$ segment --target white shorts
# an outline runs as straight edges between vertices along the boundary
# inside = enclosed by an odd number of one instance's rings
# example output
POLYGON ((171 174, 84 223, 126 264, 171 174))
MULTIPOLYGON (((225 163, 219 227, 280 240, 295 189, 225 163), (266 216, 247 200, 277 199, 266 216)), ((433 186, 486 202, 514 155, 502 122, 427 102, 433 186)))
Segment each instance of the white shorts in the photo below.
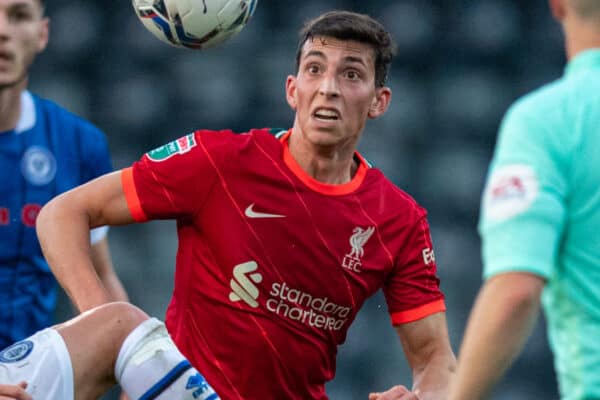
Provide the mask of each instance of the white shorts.
POLYGON ((0 352, 0 383, 7 384, 17 384, 22 381, 28 382, 27 392, 32 395, 34 400, 74 400, 73 373, 69 352, 62 337, 56 330, 49 328, 39 332, 24 340, 10 346, 0 352))

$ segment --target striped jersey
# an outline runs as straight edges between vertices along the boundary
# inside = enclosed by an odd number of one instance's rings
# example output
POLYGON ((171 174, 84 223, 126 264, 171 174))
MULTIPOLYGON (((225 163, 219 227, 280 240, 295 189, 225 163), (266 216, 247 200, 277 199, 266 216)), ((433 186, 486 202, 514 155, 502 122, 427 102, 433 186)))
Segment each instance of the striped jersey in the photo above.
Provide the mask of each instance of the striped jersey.
POLYGON ((63 192, 111 170, 111 164, 106 139, 103 133, 88 122, 72 114, 54 103, 23 91, 21 98, 21 114, 15 130, 0 132, 0 174, 1 178, 0 193, 0 349, 52 324, 56 297, 56 282, 42 254, 35 230, 35 220, 41 207, 55 196, 63 192))

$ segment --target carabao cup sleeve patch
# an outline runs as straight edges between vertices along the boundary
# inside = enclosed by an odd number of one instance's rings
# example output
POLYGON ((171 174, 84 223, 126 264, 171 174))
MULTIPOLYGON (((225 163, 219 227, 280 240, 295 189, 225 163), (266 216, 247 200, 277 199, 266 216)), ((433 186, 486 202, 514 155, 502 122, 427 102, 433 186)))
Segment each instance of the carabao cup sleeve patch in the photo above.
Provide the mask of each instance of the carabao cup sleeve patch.
POLYGON ((157 148, 146 153, 146 155, 151 161, 158 162, 164 161, 170 158, 175 155, 180 155, 184 154, 188 152, 197 145, 194 133, 189 134, 171 142, 157 148))
POLYGON ((537 197, 539 190, 539 184, 537 176, 534 170, 531 166, 523 164, 513 164, 499 167, 493 171, 489 178, 484 192, 483 203, 483 214, 485 219, 492 221, 500 221, 508 219, 527 211, 537 197))

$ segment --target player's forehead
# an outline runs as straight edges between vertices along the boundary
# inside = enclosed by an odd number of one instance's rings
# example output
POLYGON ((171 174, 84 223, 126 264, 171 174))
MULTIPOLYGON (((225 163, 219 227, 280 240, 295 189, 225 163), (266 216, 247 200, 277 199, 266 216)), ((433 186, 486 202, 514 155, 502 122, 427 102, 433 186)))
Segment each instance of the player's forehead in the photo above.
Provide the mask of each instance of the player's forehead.
POLYGON ((343 40, 327 36, 317 36, 307 39, 302 47, 300 58, 300 62, 311 57, 324 58, 335 57, 339 57, 343 60, 347 60, 361 62, 368 66, 374 65, 374 51, 370 45, 353 40, 343 40))

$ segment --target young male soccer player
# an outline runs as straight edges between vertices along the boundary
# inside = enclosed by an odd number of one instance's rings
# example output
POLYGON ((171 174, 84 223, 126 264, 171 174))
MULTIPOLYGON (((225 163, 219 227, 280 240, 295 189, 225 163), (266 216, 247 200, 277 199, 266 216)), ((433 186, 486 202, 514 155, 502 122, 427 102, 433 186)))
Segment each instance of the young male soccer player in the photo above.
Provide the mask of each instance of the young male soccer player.
MULTIPOLYGON (((97 128, 49 101, 40 98, 27 91, 28 70, 37 54, 45 48, 48 38, 48 19, 44 17, 42 0, 0 0, 0 262, 0 349, 51 324, 56 300, 56 283, 42 254, 35 232, 36 217, 41 207, 54 196, 112 170, 105 136, 97 128)), ((92 233, 92 254, 97 273, 111 300, 126 300, 126 295, 112 268, 105 228, 99 228, 92 233)))
POLYGON ((484 275, 486 279, 473 309, 460 352, 458 372, 451 400, 485 398, 521 349, 538 315, 541 292, 550 337, 562 399, 600 399, 600 201, 600 159, 597 154, 600 143, 600 2, 596 0, 550 0, 553 15, 561 22, 565 34, 568 63, 563 77, 518 101, 508 112, 502 126, 485 193, 480 229, 483 241, 484 275))
POLYGON ((102 305, 60 325, 43 330, 28 338, 0 351, 0 399, 51 400, 96 399, 117 382, 132 399, 149 400, 219 400, 218 396, 205 380, 180 353, 171 340, 163 323, 147 316, 144 312, 128 303, 121 302, 102 305))
POLYGON ((413 372, 413 391, 399 386, 384 394, 373 394, 371 398, 438 399, 445 394, 455 363, 447 332, 444 300, 440 288, 425 211, 374 168, 355 150, 367 120, 384 115, 392 95, 385 82, 393 50, 390 36, 379 23, 365 15, 339 11, 327 13, 309 22, 303 31, 297 54, 297 73, 286 80, 286 99, 296 113, 292 129, 280 132, 258 129, 237 136, 228 131, 196 131, 147 154, 130 168, 103 177, 57 198, 42 210, 37 227, 44 251, 56 276, 82 311, 108 300, 90 265, 85 236, 90 227, 138 222, 161 218, 177 218, 179 241, 174 293, 167 314, 167 327, 177 346, 224 399, 326 399, 325 383, 334 377, 337 346, 343 342, 349 327, 366 298, 383 287, 393 322, 413 372))

